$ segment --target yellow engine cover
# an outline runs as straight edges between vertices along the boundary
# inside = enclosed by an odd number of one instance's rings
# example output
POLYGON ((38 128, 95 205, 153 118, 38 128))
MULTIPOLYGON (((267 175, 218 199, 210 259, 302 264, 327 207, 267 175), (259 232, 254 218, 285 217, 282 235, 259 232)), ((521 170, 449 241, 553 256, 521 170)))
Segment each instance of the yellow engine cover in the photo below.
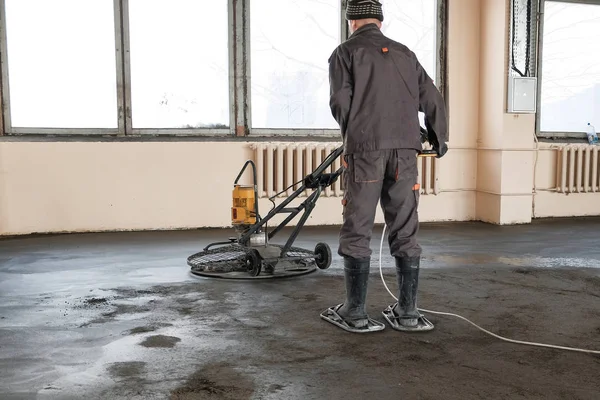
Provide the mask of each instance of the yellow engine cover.
POLYGON ((256 223, 255 206, 255 201, 254 188, 251 186, 247 186, 235 185, 233 192, 232 221, 232 225, 251 225, 256 223))

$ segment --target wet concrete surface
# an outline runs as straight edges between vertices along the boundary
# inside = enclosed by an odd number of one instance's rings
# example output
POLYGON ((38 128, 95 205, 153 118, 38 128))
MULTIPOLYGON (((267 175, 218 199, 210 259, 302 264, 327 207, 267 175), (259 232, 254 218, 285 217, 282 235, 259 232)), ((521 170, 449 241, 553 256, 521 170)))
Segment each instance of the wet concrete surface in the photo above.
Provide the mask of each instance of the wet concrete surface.
MULTIPOLYGON (((291 279, 246 282, 199 278, 189 274, 186 258, 214 241, 228 238, 230 230, 63 235, 0 239, 0 399, 355 399, 362 398, 469 399, 488 398, 509 399, 597 399, 600 392, 600 356, 518 345, 496 340, 458 319, 428 315, 437 328, 432 332, 418 335, 402 334, 388 327, 382 332, 370 335, 349 334, 319 319, 319 312, 342 301, 344 290, 341 259, 336 254, 337 228, 304 228, 296 245, 311 249, 320 241, 329 243, 335 256, 331 269, 291 279)), ((530 225, 502 227, 475 223, 423 224, 419 237, 424 249, 420 307, 458 313, 494 332, 515 339, 600 350, 600 218, 537 221, 530 225)), ((367 304, 372 317, 382 321, 381 310, 393 301, 381 283, 377 266, 381 228, 376 228, 373 239, 374 260, 367 304)), ((383 261, 385 281, 394 293, 393 261, 387 254, 385 245, 383 261)))

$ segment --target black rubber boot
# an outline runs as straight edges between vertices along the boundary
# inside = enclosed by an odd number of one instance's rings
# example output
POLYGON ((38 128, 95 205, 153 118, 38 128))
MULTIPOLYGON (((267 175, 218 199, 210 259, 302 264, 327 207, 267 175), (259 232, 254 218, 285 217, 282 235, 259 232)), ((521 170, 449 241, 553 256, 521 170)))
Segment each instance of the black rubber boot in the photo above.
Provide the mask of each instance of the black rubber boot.
POLYGON ((346 300, 341 308, 337 312, 348 324, 358 328, 367 326, 369 322, 366 310, 366 300, 370 267, 370 259, 363 259, 359 260, 350 258, 344 258, 344 264, 346 295, 346 300))
POLYGON ((394 312, 400 317, 399 323, 405 326, 410 327, 417 326, 420 314, 417 308, 417 298, 420 262, 420 257, 396 257, 396 270, 398 286, 399 287, 398 302, 394 308, 394 312))

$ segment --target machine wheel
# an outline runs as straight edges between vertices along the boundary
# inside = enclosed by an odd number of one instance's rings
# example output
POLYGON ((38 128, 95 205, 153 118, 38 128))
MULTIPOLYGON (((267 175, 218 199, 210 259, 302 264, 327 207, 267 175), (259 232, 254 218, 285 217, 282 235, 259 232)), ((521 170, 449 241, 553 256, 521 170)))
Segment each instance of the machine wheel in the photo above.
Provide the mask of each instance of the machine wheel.
POLYGON ((323 270, 329 268, 331 264, 332 256, 331 250, 329 246, 325 243, 318 243, 315 248, 316 262, 318 268, 323 270))
POLYGON ((253 249, 247 253, 245 260, 246 269, 249 274, 254 277, 258 276, 260 274, 262 261, 260 255, 257 250, 253 249))

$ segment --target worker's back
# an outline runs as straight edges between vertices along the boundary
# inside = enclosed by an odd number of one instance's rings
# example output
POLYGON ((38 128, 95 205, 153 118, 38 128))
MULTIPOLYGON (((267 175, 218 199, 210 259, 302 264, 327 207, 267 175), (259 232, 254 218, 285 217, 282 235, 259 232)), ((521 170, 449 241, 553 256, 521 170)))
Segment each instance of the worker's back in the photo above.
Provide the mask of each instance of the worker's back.
MULTIPOLYGON (((419 134, 419 117, 420 103, 424 101, 423 94, 430 95, 422 88, 434 85, 421 66, 413 52, 405 46, 386 37, 375 24, 368 24, 359 29, 345 42, 338 47, 330 60, 332 68, 339 68, 335 73, 348 73, 353 86, 347 123, 343 132, 346 154, 350 153, 399 148, 421 150, 421 145, 419 134), (337 57, 338 63, 334 64, 337 57)), ((441 102, 441 96, 435 90, 433 102, 441 102)), ((335 94, 332 92, 332 107, 335 107, 335 94)))

